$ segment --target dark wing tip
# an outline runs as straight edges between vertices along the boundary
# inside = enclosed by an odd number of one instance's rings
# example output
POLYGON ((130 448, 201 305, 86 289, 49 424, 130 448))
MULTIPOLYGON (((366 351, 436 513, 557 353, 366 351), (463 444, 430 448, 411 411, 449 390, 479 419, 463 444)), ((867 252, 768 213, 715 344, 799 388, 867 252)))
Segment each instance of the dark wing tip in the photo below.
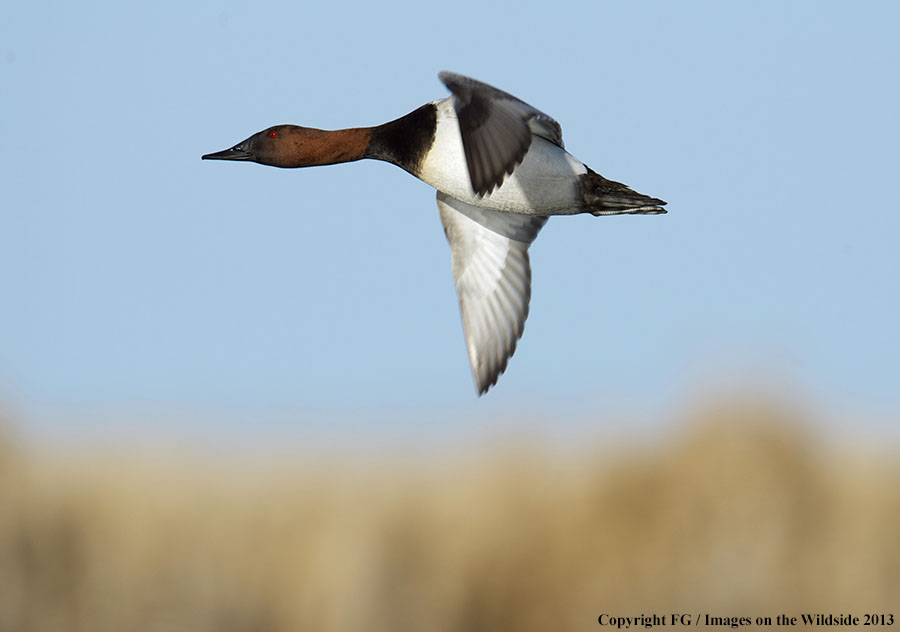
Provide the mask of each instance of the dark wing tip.
POLYGON ((453 72, 445 70, 438 72, 438 77, 443 83, 449 87, 449 84, 452 83, 456 84, 460 83, 463 76, 453 72))

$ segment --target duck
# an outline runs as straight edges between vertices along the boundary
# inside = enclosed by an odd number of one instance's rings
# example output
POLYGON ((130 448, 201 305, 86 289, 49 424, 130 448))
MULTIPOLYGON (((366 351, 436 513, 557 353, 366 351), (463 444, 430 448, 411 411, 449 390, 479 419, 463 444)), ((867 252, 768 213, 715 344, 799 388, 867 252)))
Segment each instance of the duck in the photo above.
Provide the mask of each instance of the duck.
POLYGON ((437 75, 451 95, 428 103, 403 116, 378 126, 328 130, 284 124, 269 127, 222 151, 202 155, 203 160, 245 161, 282 168, 321 166, 371 159, 392 163, 436 189, 439 215, 451 252, 451 268, 458 296, 465 341, 477 393, 483 396, 505 371, 523 333, 531 296, 531 270, 528 249, 550 216, 589 213, 595 216, 623 214, 647 215, 666 214, 665 201, 636 192, 624 184, 603 177, 566 151, 559 122, 513 95, 470 77, 445 71, 437 75))

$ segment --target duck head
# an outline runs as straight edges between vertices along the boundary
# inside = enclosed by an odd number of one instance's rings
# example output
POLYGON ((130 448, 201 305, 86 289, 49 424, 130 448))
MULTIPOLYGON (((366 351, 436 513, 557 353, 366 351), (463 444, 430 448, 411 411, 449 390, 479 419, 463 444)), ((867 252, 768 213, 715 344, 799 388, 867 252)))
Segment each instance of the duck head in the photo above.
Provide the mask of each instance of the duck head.
POLYGON ((249 161, 261 164, 285 168, 291 168, 332 164, 363 159, 369 140, 369 129, 363 128, 329 131, 292 125, 277 125, 261 131, 228 149, 201 156, 205 160, 224 160, 249 161))

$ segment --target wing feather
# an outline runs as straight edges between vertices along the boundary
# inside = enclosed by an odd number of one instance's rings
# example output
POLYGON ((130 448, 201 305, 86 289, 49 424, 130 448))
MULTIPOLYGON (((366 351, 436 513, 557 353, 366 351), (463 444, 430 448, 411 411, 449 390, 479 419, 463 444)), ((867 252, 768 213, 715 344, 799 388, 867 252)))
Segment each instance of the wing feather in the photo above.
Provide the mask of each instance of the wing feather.
POLYGON ((524 157, 530 147, 532 135, 538 135, 563 148, 561 127, 554 119, 521 100, 503 91, 468 77, 444 71, 438 74, 441 80, 453 94, 453 102, 457 115, 471 183, 476 195, 486 195, 501 185, 507 175, 511 174, 524 157))
POLYGON ((531 275, 528 248, 546 222, 547 217, 504 213, 473 206, 438 192, 437 201, 441 219, 451 248, 453 274, 459 298, 461 315, 469 357, 477 390, 481 395, 494 385, 505 369, 523 331, 528 312, 531 288, 531 275))

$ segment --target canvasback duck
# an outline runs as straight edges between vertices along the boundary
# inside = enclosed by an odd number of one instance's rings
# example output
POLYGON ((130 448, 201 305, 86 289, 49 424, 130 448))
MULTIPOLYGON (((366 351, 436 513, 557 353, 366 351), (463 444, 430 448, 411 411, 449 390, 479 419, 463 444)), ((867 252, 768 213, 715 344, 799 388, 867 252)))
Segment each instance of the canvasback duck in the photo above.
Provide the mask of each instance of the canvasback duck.
POLYGON ((523 333, 531 292, 531 276, 528 248, 551 215, 665 214, 664 201, 635 192, 625 185, 600 176, 564 149, 560 123, 514 96, 479 81, 449 72, 440 72, 439 77, 453 95, 424 105, 401 118, 376 126, 329 131, 292 125, 270 126, 225 151, 203 155, 202 159, 248 161, 285 168, 335 164, 369 158, 393 163, 435 188, 439 213, 451 250, 452 270, 458 294, 466 344, 477 391, 481 395, 497 382, 523 333))

